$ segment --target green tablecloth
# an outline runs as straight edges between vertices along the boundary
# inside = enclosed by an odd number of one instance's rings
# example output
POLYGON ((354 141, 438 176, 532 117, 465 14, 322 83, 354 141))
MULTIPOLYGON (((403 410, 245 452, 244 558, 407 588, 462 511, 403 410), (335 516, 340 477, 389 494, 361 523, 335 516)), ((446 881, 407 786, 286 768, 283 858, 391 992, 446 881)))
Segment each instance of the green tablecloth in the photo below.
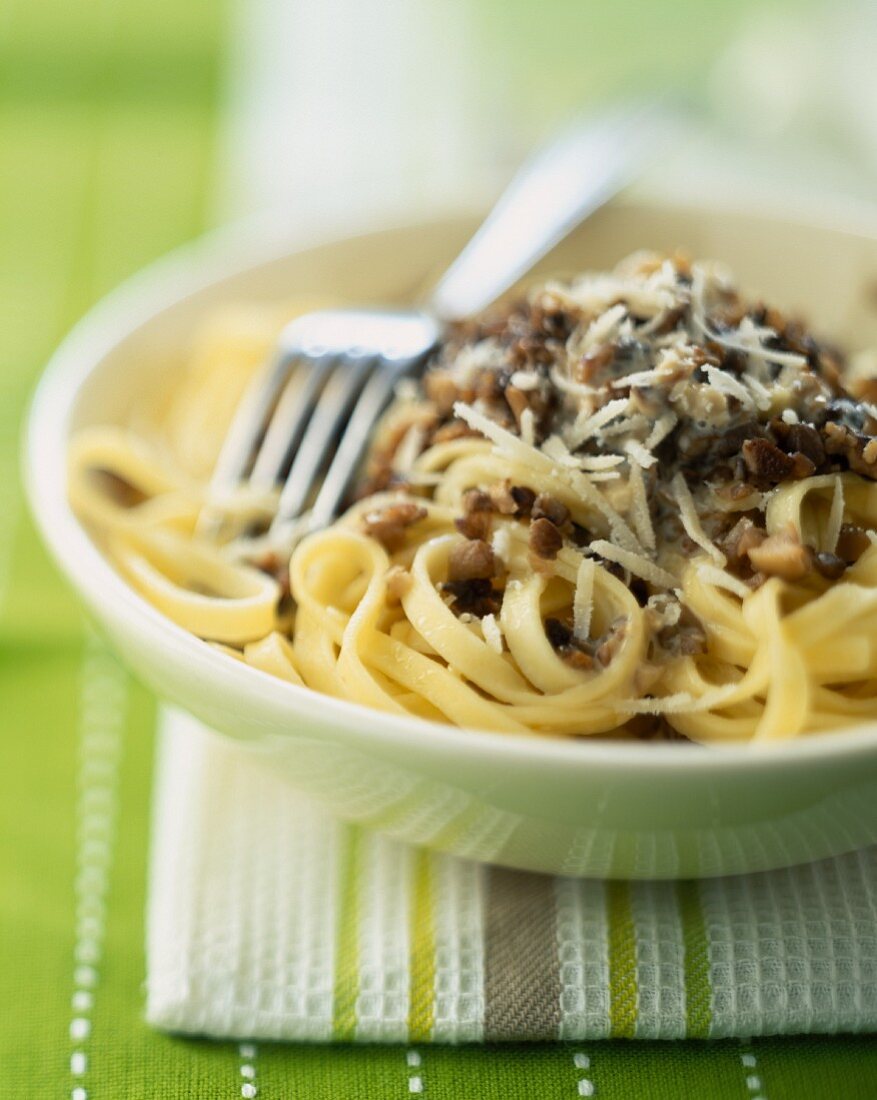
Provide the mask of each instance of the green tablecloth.
POLYGON ((14 1098, 252 1097, 373 1098, 417 1094, 438 1098, 543 1096, 656 1097, 870 1098, 877 1095, 877 1045, 866 1037, 662 1044, 595 1042, 586 1049, 562 1044, 441 1049, 245 1046, 174 1039, 152 1033, 142 1022, 143 920, 154 702, 147 692, 120 673, 118 730, 95 728, 81 684, 84 663, 95 658, 79 613, 44 555, 22 508, 17 471, 19 420, 32 381, 55 341, 88 304, 128 272, 201 228, 211 169, 223 10, 210 0, 101 3, 44 0, 5 9, 0 20, 0 398, 0 773, 4 784, 0 823, 0 1096, 14 1098), (104 739, 103 807, 83 805, 77 792, 85 737, 104 739))

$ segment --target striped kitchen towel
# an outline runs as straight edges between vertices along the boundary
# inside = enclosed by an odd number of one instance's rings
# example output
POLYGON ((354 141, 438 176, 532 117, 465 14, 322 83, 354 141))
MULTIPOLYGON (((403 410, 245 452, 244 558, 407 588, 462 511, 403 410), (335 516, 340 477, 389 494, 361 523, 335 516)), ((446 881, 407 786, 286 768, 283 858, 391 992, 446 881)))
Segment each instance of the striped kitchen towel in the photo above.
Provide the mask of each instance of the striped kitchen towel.
POLYGON ((223 1037, 326 1041, 455 1043, 488 1040, 710 1037, 877 1030, 877 848, 789 870, 697 882, 635 883, 553 878, 482 865, 421 850, 338 823, 251 760, 247 753, 177 712, 167 713, 163 728, 155 806, 149 908, 147 1017, 158 1029, 223 1037))

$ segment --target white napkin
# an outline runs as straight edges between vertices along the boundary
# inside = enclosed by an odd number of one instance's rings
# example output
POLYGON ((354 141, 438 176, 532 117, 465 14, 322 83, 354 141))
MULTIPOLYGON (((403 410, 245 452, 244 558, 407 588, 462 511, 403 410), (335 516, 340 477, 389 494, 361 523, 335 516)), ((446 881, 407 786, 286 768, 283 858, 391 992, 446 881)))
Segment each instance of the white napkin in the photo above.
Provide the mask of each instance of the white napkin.
POLYGON ((427 852, 338 823, 252 759, 245 750, 177 712, 168 712, 163 723, 155 804, 148 920, 148 1021, 162 1029, 221 1037, 308 1040, 453 1042, 504 1039, 674 1038, 877 1029, 877 848, 789 870, 691 883, 610 883, 549 877, 494 868, 427 852))

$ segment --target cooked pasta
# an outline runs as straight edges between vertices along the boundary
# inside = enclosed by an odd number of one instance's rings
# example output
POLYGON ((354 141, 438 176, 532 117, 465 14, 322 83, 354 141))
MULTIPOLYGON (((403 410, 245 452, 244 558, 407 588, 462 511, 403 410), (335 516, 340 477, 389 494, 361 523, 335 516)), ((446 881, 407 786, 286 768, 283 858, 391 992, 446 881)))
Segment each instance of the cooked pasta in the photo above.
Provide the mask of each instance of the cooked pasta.
POLYGON ((71 502, 127 581, 174 622, 257 669, 314 690, 386 711, 509 733, 687 738, 699 742, 776 740, 877 718, 877 410, 869 402, 877 384, 774 309, 742 300, 729 274, 718 265, 637 253, 613 271, 540 285, 521 302, 451 331, 420 382, 405 382, 376 430, 355 502, 331 527, 283 545, 264 539, 277 496, 241 489, 222 500, 209 499, 206 480, 241 384, 260 356, 238 334, 216 343, 151 425, 92 428, 75 437, 70 456, 71 502), (199 535, 198 519, 206 505, 223 519, 216 535, 199 535))

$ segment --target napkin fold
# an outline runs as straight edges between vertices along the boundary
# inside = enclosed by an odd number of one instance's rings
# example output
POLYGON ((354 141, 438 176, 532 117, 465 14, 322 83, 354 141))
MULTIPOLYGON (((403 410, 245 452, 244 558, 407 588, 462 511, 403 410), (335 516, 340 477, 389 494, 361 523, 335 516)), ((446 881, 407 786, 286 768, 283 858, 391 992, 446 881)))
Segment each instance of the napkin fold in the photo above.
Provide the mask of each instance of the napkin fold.
POLYGON ((159 1029, 229 1038, 371 1042, 713 1037, 877 1030, 877 848, 786 870, 696 882, 607 882, 550 877, 486 866, 419 849, 337 822, 237 746, 177 711, 166 711, 162 722, 155 801, 148 914, 147 1019, 159 1029))

